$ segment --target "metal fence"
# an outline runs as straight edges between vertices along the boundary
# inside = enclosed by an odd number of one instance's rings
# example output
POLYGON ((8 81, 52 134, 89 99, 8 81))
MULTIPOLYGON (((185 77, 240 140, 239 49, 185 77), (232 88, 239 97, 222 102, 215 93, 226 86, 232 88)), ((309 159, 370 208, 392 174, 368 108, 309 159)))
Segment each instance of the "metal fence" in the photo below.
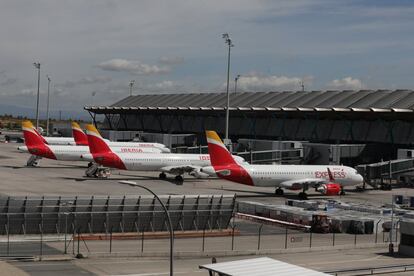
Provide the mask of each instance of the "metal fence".
MULTIPOLYGON (((39 198, 31 197, 9 197, 0 199, 0 235, 21 234, 58 234, 68 232, 96 233, 150 231, 166 231, 166 218, 162 208, 153 196, 92 197, 43 197, 39 198)), ((222 195, 214 196, 196 196, 159 196, 169 211, 172 221, 175 230, 221 229, 227 228, 234 209, 235 197, 222 195)))
MULTIPOLYGON (((265 253, 302 248, 307 250, 320 247, 347 248, 373 244, 381 244, 386 245, 390 243, 390 233, 377 232, 369 235, 334 233, 323 234, 298 230, 287 227, 271 225, 236 219, 225 229, 209 229, 205 224, 205 228, 193 231, 175 231, 175 252, 191 254, 198 252, 208 254, 215 254, 222 252, 241 254, 245 252, 261 252, 265 253)), ((75 256, 79 254, 88 255, 148 256, 160 256, 168 254, 169 244, 168 233, 164 226, 164 232, 153 232, 149 229, 140 229, 134 232, 124 233, 116 233, 108 229, 108 233, 96 234, 91 234, 71 225, 60 234, 47 235, 43 233, 36 235, 8 235, 0 236, 0 257, 15 257, 32 256, 41 257, 45 255, 70 254, 75 256)), ((399 241, 397 230, 393 234, 392 242, 396 249, 399 241)))

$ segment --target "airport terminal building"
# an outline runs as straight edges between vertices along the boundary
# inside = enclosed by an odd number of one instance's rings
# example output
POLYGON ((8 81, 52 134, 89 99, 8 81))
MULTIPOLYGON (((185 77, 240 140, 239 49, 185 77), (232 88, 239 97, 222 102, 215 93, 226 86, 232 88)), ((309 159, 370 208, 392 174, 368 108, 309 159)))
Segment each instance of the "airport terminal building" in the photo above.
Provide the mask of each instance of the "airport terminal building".
MULTIPOLYGON (((414 140, 413 122, 414 114, 414 91, 408 90, 397 90, 393 91, 383 90, 362 90, 358 91, 264 92, 232 93, 230 99, 230 128, 229 132, 232 138, 250 138, 294 140, 305 140, 317 142, 363 143, 382 143, 411 145, 414 140)), ((175 133, 193 133, 202 134, 205 129, 216 129, 219 133, 224 133, 226 97, 225 93, 207 93, 203 94, 170 94, 129 96, 109 106, 91 106, 85 107, 92 115, 101 114, 105 115, 105 128, 115 130, 140 130, 150 132, 175 133)))
MULTIPOLYGON (((381 145, 381 152, 371 150, 371 155, 377 155, 369 162, 396 157, 397 148, 411 148, 414 138, 414 90, 371 90, 347 91, 313 91, 257 92, 231 93, 230 102, 230 137, 234 142, 241 138, 280 141, 306 141, 310 143, 345 144, 381 145)), ((127 97, 109 106, 90 106, 84 107, 94 119, 98 114, 105 115, 104 129, 122 131, 140 131, 156 133, 181 134, 196 134, 203 145, 205 129, 212 129, 224 135, 225 122, 226 93, 214 93, 186 94, 177 94, 141 95, 127 97)))

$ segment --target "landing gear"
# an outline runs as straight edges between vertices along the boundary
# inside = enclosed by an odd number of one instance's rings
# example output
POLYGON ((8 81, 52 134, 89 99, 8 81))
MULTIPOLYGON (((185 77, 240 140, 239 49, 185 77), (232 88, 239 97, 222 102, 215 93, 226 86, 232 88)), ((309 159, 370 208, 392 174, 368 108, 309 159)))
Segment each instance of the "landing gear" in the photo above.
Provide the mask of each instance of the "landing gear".
POLYGON ((175 178, 175 179, 177 183, 177 185, 183 185, 183 181, 184 181, 182 176, 181 175, 177 175, 175 178))
POLYGON ((341 194, 341 196, 346 194, 343 187, 341 185, 341 190, 339 194, 340 196, 341 194))
POLYGON ((283 196, 284 192, 282 188, 278 187, 280 188, 278 188, 275 190, 275 194, 279 196, 283 196))
POLYGON ((103 167, 96 163, 91 162, 91 163, 88 164, 88 167, 85 172, 85 176, 89 177, 98 178, 108 178, 110 175, 111 174, 109 168, 103 167))
POLYGON ((299 199, 302 200, 307 200, 308 198, 306 193, 304 192, 300 192, 298 195, 299 199))
POLYGON ((40 161, 41 157, 35 155, 31 155, 29 159, 27 161, 27 166, 30 167, 34 167, 38 166, 39 162, 39 159, 40 161))
POLYGON ((163 172, 159 174, 159 179, 163 179, 161 180, 166 179, 166 174, 163 172))

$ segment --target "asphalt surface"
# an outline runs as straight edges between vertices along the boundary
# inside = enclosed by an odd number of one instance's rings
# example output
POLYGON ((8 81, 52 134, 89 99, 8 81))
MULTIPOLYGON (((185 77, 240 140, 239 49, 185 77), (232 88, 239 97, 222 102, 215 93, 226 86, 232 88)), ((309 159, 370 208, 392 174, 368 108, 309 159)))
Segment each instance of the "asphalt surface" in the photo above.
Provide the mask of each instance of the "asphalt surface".
MULTIPOLYGON (((84 162, 66 162, 42 159, 39 167, 31 168, 25 166, 29 155, 17 152, 17 144, 9 144, 0 144, 0 196, 36 196, 51 195, 56 196, 79 195, 139 195, 148 193, 135 187, 119 184, 119 180, 131 180, 150 188, 160 195, 201 194, 237 194, 238 199, 279 204, 284 204, 286 198, 297 199, 297 192, 286 191, 285 197, 274 196, 274 188, 251 187, 216 179, 196 179, 187 175, 183 185, 176 185, 172 177, 166 180, 158 180, 158 172, 132 172, 113 170, 110 179, 90 179, 83 176, 88 164, 84 162)), ((168 275, 168 257, 92 257, 91 258, 67 261, 56 261, 28 262, 16 261, 0 262, 0 275, 130 275, 168 275)), ((322 271, 338 269, 395 264, 414 263, 414 259, 400 256, 393 257, 386 254, 387 248, 329 250, 329 251, 276 254, 268 254, 269 257, 322 271)), ((391 191, 378 191, 370 190, 363 193, 349 189, 345 196, 339 197, 343 201, 370 203, 376 206, 390 202, 393 194, 414 195, 414 189, 398 188, 391 191)), ((198 269, 199 264, 211 263, 211 257, 194 257, 179 258, 175 261, 176 275, 207 275, 207 272, 198 269)), ((240 235, 235 237, 235 249, 243 251, 256 249, 258 225, 240 222, 243 226, 240 235)), ((284 236, 283 229, 267 226, 263 228, 262 248, 270 249, 274 247, 282 248, 284 244, 284 236)), ((29 254, 40 251, 40 244, 37 240, 28 242, 12 242, 9 249, 15 256, 29 254)), ((206 238, 206 250, 229 249, 231 245, 231 237, 206 238)), ((113 245, 114 252, 131 251, 139 251, 141 245, 137 239, 133 241, 115 241, 113 245)), ((177 241, 177 250, 201 250, 202 242, 201 238, 183 239, 177 241)), ((47 256, 60 255, 63 251, 63 241, 48 241, 43 244, 43 253, 47 256)), ((167 252, 168 241, 164 240, 145 241, 145 250, 163 251, 167 252)), ((108 241, 102 241, 94 243, 85 243, 97 251, 108 251, 108 241)), ((331 240, 324 237, 313 236, 314 245, 329 245, 331 240)), ((256 256, 229 256, 217 259, 223 261, 254 257, 256 256)), ((7 249, 3 235, 0 244, 0 255, 4 256, 7 249)), ((359 237, 358 242, 373 242, 373 236, 359 237)), ((310 191, 310 199, 321 199, 326 197, 310 191)), ((342 244, 351 244, 354 240, 347 237, 342 240, 342 244)), ((301 243, 305 244, 309 242, 308 234, 304 234, 301 243)), ((289 240, 289 248, 300 245, 289 240)), ((81 251, 87 253, 86 245, 81 243, 81 251)), ((395 275, 411 275, 409 274, 391 274, 395 275)), ((341 237, 336 241, 341 243, 341 237)), ((292 233, 292 236, 300 234, 292 233)))

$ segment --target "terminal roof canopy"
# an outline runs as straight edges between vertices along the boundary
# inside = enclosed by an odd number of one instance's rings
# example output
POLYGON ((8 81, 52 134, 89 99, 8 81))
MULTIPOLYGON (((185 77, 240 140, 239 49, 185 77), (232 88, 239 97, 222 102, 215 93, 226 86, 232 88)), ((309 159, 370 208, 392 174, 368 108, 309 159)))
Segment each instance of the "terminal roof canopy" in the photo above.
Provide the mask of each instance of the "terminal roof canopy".
POLYGON ((205 265, 201 265, 200 268, 226 276, 272 276, 276 275, 281 276, 318 276, 329 275, 324 273, 287 263, 276 260, 266 257, 258 258, 235 261, 218 263, 205 265))
MULTIPOLYGON (((414 108, 414 91, 410 90, 364 90, 354 91, 347 90, 343 91, 300 91, 270 92, 253 92, 231 93, 230 105, 232 109, 245 110, 255 110, 272 111, 276 110, 297 111, 331 111, 380 112, 413 112, 414 108)), ((179 94, 161 94, 129 96, 109 106, 89 106, 84 108, 93 112, 113 110, 152 110, 156 109, 167 110, 223 110, 226 105, 226 93, 183 93, 179 94)))

